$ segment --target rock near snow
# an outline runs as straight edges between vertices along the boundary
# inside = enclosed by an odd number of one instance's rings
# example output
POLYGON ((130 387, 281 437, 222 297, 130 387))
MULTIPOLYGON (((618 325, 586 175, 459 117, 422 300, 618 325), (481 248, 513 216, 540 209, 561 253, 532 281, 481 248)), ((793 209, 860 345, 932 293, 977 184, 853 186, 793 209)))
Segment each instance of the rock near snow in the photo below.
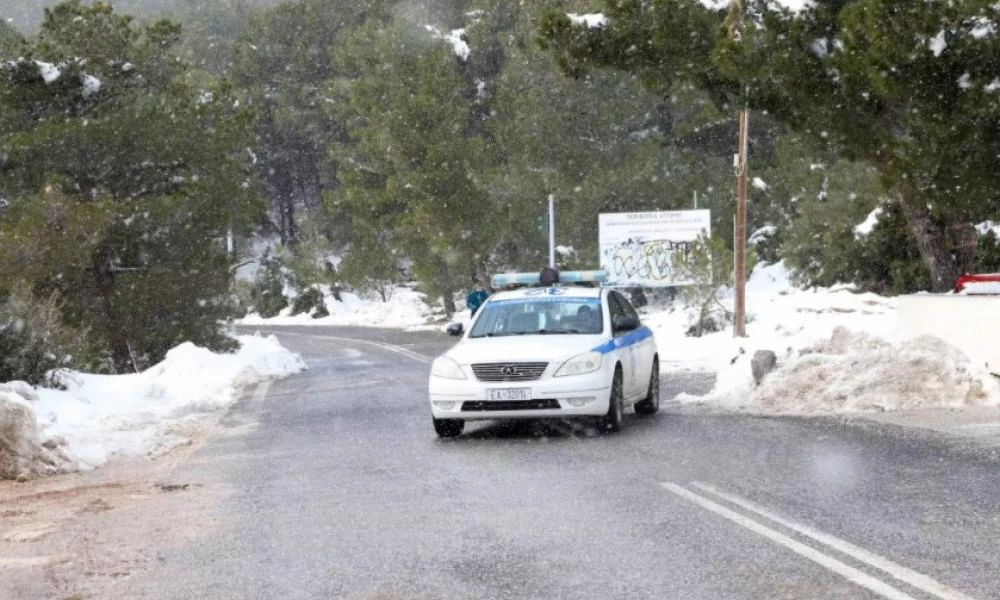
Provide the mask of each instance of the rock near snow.
POLYGON ((755 384, 759 386, 763 382, 764 378, 776 368, 777 362, 777 358, 776 353, 770 350, 759 350, 755 352, 751 361, 751 369, 755 384))

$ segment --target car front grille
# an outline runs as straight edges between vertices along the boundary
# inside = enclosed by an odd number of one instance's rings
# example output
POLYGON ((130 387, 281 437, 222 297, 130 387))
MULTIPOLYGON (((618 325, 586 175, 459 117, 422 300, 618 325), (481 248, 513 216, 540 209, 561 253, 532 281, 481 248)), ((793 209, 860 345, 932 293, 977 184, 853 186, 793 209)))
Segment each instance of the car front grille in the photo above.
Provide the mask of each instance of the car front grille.
POLYGON ((476 376, 480 381, 497 382, 530 381, 539 379, 547 368, 548 363, 483 363, 471 365, 476 376))
POLYGON ((492 412, 507 411, 560 409, 559 401, 552 399, 539 399, 537 400, 515 401, 468 401, 463 403, 461 411, 465 412, 492 412))

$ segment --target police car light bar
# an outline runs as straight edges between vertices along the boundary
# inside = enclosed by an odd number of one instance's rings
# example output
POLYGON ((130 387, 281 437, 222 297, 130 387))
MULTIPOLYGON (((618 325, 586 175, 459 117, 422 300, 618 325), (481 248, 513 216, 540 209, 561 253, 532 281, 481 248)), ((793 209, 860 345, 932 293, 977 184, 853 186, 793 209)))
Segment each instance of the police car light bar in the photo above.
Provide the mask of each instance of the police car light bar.
MULTIPOLYGON (((595 270, 591 271, 565 271, 559 273, 559 283, 596 283, 603 284, 608 281, 608 276, 606 272, 602 270, 595 270)), ((505 274, 497 274, 493 276, 491 281, 494 288, 498 288, 513 285, 534 285, 539 283, 540 279, 540 273, 507 273, 505 274)))

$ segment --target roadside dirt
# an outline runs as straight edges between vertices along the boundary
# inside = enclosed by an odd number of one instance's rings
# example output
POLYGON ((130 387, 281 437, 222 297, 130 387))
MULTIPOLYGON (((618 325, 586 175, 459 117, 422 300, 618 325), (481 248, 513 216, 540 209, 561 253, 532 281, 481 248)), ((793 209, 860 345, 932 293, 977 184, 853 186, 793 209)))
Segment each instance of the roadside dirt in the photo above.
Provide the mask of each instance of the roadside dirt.
POLYGON ((213 524, 211 496, 196 484, 171 479, 176 467, 189 459, 218 424, 203 421, 182 433, 193 442, 155 459, 141 458, 116 460, 93 472, 59 476, 22 482, 0 481, 0 597, 6 600, 39 599, 77 600, 108 597, 112 584, 153 567, 160 560, 158 549, 165 544, 202 533, 213 524))

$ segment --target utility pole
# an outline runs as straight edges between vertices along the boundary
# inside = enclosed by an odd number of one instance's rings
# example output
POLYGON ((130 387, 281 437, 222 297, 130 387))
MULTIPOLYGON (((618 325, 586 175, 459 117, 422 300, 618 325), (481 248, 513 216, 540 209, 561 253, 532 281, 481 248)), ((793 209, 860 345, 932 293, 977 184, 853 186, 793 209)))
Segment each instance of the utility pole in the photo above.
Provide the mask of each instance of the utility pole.
MULTIPOLYGON (((550 167, 529 168, 530 171, 544 174, 543 176, 545 188, 548 194, 548 230, 549 236, 549 267, 556 268, 555 249, 555 196, 552 187, 549 186, 549 174, 557 173, 555 169, 550 167)), ((543 229, 540 225, 538 230, 543 231, 543 229)))
MULTIPOLYGON (((734 235, 734 264, 735 296, 733 337, 745 337, 746 299, 745 295, 746 245, 748 163, 748 114, 745 97, 741 102, 739 114, 739 148, 735 163, 738 187, 735 234, 734 235)), ((742 41, 743 9, 741 0, 730 0, 730 21, 728 31, 730 39, 738 43, 742 41)))
POLYGON ((555 253, 555 211, 554 194, 550 193, 548 196, 549 230, 549 259, 550 267, 555 268, 556 266, 555 253))

